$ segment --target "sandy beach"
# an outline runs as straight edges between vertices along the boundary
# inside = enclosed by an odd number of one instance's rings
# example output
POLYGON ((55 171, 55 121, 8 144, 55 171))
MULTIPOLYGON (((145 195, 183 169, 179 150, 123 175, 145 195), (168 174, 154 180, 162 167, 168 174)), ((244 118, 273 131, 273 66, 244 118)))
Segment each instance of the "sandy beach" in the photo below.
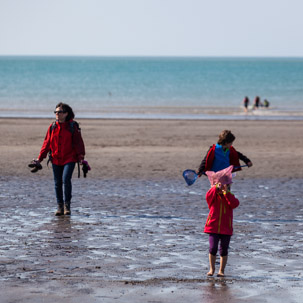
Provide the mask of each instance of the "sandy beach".
POLYGON ((92 168, 85 180, 74 172, 72 216, 58 218, 54 216, 55 205, 52 170, 46 166, 46 161, 42 162, 43 170, 31 175, 27 165, 39 153, 47 128, 52 121, 47 119, 0 119, 1 176, 0 181, 0 258, 1 302, 205 302, 301 302, 303 285, 301 260, 303 255, 302 229, 303 223, 302 194, 302 154, 303 140, 301 136, 303 121, 230 121, 166 120, 103 120, 83 119, 79 120, 87 152, 86 158, 92 168), (218 135, 224 129, 229 129, 237 136, 233 146, 252 160, 253 167, 244 169, 236 175, 232 190, 240 201, 240 206, 235 212, 235 233, 232 239, 225 278, 207 278, 208 262, 208 237, 202 232, 208 211, 204 197, 209 185, 206 178, 201 178, 191 187, 187 187, 182 178, 182 170, 189 168, 196 169, 209 146, 217 141, 218 135))
MULTIPOLYGON (((233 146, 252 160, 254 166, 241 172, 240 178, 302 178, 302 171, 298 169, 302 155, 303 140, 301 134, 303 121, 201 121, 155 120, 79 120, 87 152, 86 158, 92 167, 89 178, 108 179, 157 179, 162 178, 179 179, 184 169, 189 168, 196 169, 210 146, 217 141, 219 133, 224 129, 230 129, 237 136, 233 146)), ((42 143, 48 127, 52 121, 47 119, 0 119, 0 129, 2 134, 0 139, 1 153, 0 165, 4 176, 28 176, 27 163, 33 158, 38 156, 42 143)), ((45 160, 42 164, 45 168, 38 174, 42 176, 50 176, 51 172, 47 168, 45 160)))

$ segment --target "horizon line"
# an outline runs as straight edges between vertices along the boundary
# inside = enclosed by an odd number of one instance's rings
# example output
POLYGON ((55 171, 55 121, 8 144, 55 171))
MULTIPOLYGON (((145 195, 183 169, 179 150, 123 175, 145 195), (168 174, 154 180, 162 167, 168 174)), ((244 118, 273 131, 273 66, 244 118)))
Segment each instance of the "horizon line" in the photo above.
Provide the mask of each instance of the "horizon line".
POLYGON ((81 54, 83 55, 77 54, 0 54, 0 57, 92 57, 99 58, 97 57, 110 58, 287 58, 292 59, 290 58, 296 59, 303 58, 303 56, 281 55, 244 55, 97 55, 81 54))

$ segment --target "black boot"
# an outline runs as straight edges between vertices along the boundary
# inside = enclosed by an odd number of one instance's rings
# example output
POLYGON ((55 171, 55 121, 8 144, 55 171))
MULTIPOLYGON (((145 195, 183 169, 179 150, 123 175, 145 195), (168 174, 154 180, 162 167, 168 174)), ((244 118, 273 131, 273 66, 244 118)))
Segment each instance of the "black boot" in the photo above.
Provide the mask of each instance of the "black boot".
POLYGON ((71 213, 70 206, 70 202, 65 202, 64 209, 64 215, 70 215, 71 213))
POLYGON ((63 202, 62 204, 58 204, 58 205, 57 212, 56 210, 55 216, 59 216, 64 215, 64 213, 63 202))

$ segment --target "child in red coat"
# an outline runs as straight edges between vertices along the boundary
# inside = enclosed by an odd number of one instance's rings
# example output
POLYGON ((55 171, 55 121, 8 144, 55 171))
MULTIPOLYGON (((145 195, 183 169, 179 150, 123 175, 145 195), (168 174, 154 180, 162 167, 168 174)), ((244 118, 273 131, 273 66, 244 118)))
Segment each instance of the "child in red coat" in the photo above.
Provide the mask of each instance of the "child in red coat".
POLYGON ((220 242, 220 268, 217 276, 224 277, 224 272, 227 261, 228 249, 231 236, 233 233, 233 209, 239 206, 239 200, 228 190, 228 185, 232 183, 232 175, 233 165, 227 168, 218 172, 208 171, 206 173, 211 183, 211 188, 206 194, 206 199, 209 209, 209 214, 205 225, 204 232, 209 234, 209 257, 210 269, 207 275, 209 276, 213 276, 215 269, 216 253, 217 255, 219 240, 220 242))

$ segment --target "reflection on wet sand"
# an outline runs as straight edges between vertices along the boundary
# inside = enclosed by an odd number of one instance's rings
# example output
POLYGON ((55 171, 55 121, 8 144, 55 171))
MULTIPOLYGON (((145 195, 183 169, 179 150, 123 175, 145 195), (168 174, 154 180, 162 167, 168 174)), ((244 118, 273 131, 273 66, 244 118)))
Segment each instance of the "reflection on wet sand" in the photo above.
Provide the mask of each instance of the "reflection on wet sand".
POLYGON ((237 195, 241 204, 235 212, 235 233, 231 240, 230 255, 225 278, 206 278, 208 263, 207 257, 208 245, 207 236, 203 234, 203 226, 208 212, 204 197, 208 184, 206 179, 200 180, 192 187, 186 187, 182 181, 173 182, 137 181, 118 180, 112 181, 74 180, 74 200, 72 206, 72 216, 54 217, 55 202, 51 200, 53 193, 48 179, 43 179, 37 184, 31 180, 19 178, 0 181, 1 194, 0 199, 1 210, 0 217, 0 280, 7 285, 19 283, 31 286, 42 283, 52 289, 55 282, 64 283, 71 292, 83 291, 83 285, 87 285, 84 292, 96 296, 112 297, 108 289, 96 289, 96 284, 113 285, 124 287, 131 285, 136 289, 147 286, 155 291, 153 295, 156 300, 168 289, 178 294, 183 289, 195 292, 195 298, 203 298, 203 302, 211 303, 223 297, 233 303, 242 297, 253 298, 254 302, 258 302, 257 294, 273 291, 280 295, 292 295, 293 299, 302 295, 302 269, 297 265, 301 262, 303 243, 302 239, 303 211, 300 198, 303 193, 300 180, 254 180, 254 191, 248 181, 238 180, 233 184, 233 190, 237 195), (157 298, 155 288, 159 290, 159 286, 162 291, 157 298), (43 194, 36 195, 43 187, 43 194), (32 191, 24 191, 31 186, 32 191))

